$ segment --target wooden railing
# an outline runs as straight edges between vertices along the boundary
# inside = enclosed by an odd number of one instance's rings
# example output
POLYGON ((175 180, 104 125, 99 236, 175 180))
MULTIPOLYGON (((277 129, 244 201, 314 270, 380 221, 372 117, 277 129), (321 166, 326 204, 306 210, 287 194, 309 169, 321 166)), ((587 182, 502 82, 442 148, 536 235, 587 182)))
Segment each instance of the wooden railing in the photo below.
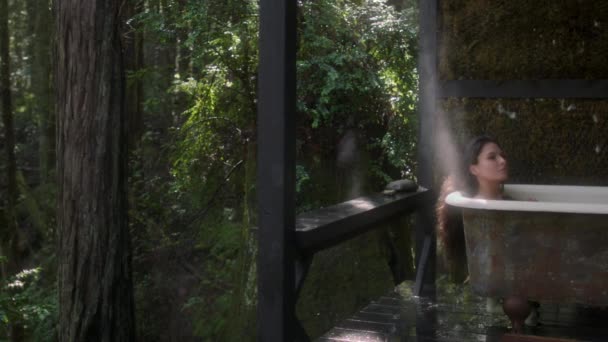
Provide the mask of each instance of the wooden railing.
POLYGON ((431 192, 423 187, 414 192, 405 192, 388 195, 379 194, 361 197, 338 204, 304 213, 297 216, 296 221, 296 244, 301 252, 308 253, 313 253, 340 243, 378 227, 381 223, 395 217, 411 213, 421 208, 428 207, 433 201, 431 192))
MULTIPOLYGON (((295 252, 292 266, 295 282, 293 290, 294 298, 292 307, 286 309, 291 315, 295 309, 295 303, 298 297, 316 253, 325 249, 338 245, 363 234, 384 227, 384 223, 409 214, 418 213, 419 226, 424 225, 423 215, 432 211, 435 197, 432 191, 419 187, 417 191, 400 193, 388 196, 381 194, 361 197, 348 201, 327 207, 318 209, 298 215, 295 221, 295 237, 292 245, 287 247, 295 252)), ((431 264, 427 261, 430 257, 430 245, 433 229, 427 226, 424 233, 429 239, 417 239, 418 262, 415 293, 422 294, 425 276, 430 281, 426 282, 427 287, 434 287, 434 277, 425 266, 431 264)), ((309 341, 309 337, 294 314, 292 324, 293 333, 296 341, 309 341)), ((278 263, 273 267, 258 270, 258 277, 267 277, 272 278, 276 275, 273 271, 282 266, 278 263)), ((272 241, 260 241, 260 248, 271 248, 272 241)), ((258 305, 275 305, 260 299, 258 305)), ((271 311, 271 308, 258 308, 263 312, 271 311)))

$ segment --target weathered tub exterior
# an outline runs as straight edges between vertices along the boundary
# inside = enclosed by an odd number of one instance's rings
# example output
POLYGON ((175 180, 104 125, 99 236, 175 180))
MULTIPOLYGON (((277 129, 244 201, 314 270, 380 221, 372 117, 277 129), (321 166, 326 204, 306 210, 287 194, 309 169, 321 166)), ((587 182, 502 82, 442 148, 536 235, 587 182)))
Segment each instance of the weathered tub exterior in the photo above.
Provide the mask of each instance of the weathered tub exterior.
POLYGON ((448 204, 463 208, 463 215, 469 273, 473 289, 478 295, 503 298, 510 296, 518 296, 533 300, 553 302, 572 302, 591 305, 608 305, 608 188, 600 187, 553 186, 531 185, 507 185, 504 192, 514 200, 484 200, 467 198, 458 193, 450 194, 446 199, 448 204))

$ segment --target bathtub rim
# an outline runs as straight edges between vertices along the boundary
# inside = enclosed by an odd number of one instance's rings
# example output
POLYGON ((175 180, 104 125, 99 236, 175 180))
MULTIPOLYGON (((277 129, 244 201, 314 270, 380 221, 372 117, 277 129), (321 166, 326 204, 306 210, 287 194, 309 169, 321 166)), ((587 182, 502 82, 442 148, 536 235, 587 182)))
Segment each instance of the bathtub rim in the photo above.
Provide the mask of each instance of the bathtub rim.
MULTIPOLYGON (((608 203, 604 204, 580 202, 580 203, 552 201, 551 202, 541 201, 515 200, 495 200, 477 199, 464 196, 461 192, 452 192, 447 196, 445 201, 448 205, 463 208, 489 210, 512 211, 539 212, 569 213, 592 214, 608 214, 608 203)), ((505 184, 505 192, 514 191, 529 191, 531 194, 538 193, 562 195, 574 194, 606 195, 608 199, 608 187, 584 186, 538 185, 522 184, 505 184)))

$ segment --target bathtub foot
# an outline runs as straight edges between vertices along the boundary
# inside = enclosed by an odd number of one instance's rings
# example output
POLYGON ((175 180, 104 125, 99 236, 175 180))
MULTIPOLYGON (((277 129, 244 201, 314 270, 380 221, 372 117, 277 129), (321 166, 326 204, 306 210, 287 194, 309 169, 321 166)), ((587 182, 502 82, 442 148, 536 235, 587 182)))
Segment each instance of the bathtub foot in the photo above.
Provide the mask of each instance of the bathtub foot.
POLYGON ((526 299, 521 297, 511 296, 504 299, 503 304, 503 309, 505 313, 509 318, 511 320, 513 332, 519 334, 523 333, 523 328, 525 319, 527 318, 531 311, 531 307, 526 299))

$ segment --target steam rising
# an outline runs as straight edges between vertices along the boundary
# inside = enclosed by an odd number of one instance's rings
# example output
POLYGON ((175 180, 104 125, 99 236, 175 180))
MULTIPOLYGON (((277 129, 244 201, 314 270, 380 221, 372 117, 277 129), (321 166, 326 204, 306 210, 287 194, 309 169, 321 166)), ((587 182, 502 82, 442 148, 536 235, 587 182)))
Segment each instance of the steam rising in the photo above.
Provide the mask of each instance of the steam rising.
POLYGON ((337 166, 343 170, 347 176, 346 183, 349 188, 347 194, 347 198, 350 199, 360 196, 362 190, 361 177, 359 167, 359 151, 357 145, 357 139, 356 132, 350 128, 341 139, 337 147, 337 166))
POLYGON ((462 156, 458 143, 455 139, 451 130, 445 118, 446 114, 440 111, 436 121, 436 134, 433 148, 436 152, 435 160, 434 161, 438 167, 439 174, 446 176, 449 175, 459 178, 463 177, 461 168, 459 167, 462 156))

